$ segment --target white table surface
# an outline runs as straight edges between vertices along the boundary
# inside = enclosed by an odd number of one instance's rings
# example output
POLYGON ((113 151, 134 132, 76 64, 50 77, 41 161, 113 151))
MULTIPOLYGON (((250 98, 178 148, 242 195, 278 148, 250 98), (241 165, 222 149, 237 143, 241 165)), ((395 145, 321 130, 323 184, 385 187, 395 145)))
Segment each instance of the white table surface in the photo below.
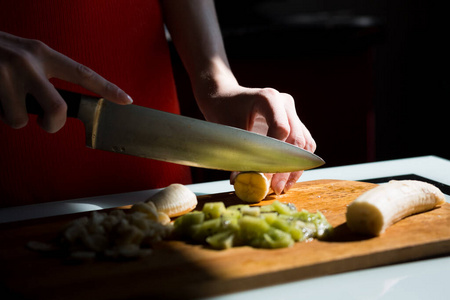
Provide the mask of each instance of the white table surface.
MULTIPOLYGON (((233 299, 299 299, 303 298, 324 299, 409 299, 450 299, 450 294, 446 285, 450 280, 450 256, 394 265, 320 277, 217 297, 213 299, 229 300, 233 299)), ((328 168, 324 167, 313 170, 305 171, 300 181, 323 179, 361 180, 375 178, 412 174, 418 175, 450 186, 450 161, 434 156, 419 157, 328 168)), ((79 199, 57 202, 0 209, 0 223, 8 222, 108 208, 131 204, 145 200, 158 190, 146 190, 137 192, 79 199)), ((227 180, 188 185, 191 190, 199 195, 232 191, 232 187, 227 180)), ((446 194, 446 200, 450 203, 450 196, 446 194)))

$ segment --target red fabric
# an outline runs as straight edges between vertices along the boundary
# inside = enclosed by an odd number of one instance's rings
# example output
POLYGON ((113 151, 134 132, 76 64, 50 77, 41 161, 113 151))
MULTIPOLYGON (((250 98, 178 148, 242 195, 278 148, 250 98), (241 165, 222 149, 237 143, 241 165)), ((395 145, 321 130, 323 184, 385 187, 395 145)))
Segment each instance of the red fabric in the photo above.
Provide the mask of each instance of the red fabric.
MULTIPOLYGON (((91 68, 126 91, 133 99, 135 104, 172 112, 179 113, 168 48, 165 38, 159 1, 145 0, 116 1, 104 0, 79 0, 75 1, 43 0, 19 0, 15 1, 0 1, 0 30, 19 36, 41 40, 54 49, 91 68)), ((85 148, 84 125, 79 120, 69 119, 65 127, 55 134, 48 134, 36 125, 35 118, 31 117, 29 124, 24 129, 14 130, 0 123, 0 206, 18 205, 132 191, 162 187, 174 182, 190 184, 190 172, 188 167, 85 148)), ((55 80, 56 87, 84 93, 88 92, 74 85, 55 80)))

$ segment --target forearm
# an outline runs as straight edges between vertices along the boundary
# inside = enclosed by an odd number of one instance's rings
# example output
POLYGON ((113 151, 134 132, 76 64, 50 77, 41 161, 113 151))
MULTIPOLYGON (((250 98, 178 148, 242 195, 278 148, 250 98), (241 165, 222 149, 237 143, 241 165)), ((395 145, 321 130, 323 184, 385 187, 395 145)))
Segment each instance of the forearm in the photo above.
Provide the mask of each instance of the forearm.
POLYGON ((213 1, 211 0, 162 0, 165 21, 175 46, 189 75, 197 100, 201 100, 203 93, 213 93, 220 89, 220 84, 229 83, 237 83, 231 71, 226 55, 213 1))

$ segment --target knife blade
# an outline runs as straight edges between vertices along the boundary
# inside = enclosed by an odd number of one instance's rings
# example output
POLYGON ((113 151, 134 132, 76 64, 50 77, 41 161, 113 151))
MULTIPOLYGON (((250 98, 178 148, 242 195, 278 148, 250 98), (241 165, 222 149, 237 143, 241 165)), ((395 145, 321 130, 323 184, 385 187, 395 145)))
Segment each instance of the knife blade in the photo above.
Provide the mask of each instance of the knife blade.
MULTIPOLYGON (((318 156, 291 144, 244 130, 228 126, 161 111, 136 105, 121 105, 113 103, 102 98, 97 98, 66 91, 58 90, 68 105, 68 117, 74 117, 79 119, 84 123, 86 135, 86 146, 91 148, 147 158, 195 167, 231 171, 252 171, 270 173, 290 172, 315 168, 326 163, 318 156)), ((28 112, 35 114, 43 114, 42 109, 33 96, 27 95, 26 103, 28 112)))

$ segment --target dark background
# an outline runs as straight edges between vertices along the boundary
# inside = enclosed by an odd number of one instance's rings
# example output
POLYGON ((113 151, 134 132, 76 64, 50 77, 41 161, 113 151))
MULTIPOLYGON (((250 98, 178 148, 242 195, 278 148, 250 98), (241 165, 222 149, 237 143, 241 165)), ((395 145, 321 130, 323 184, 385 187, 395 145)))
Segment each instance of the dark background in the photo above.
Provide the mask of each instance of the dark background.
MULTIPOLYGON (((450 159, 450 150, 447 146, 447 133, 450 128, 447 109, 450 93, 448 31, 442 2, 418 0, 364 0, 338 0, 320 1, 314 0, 260 1, 216 0, 216 6, 231 67, 241 85, 252 87, 270 87, 291 94, 296 101, 297 111, 301 119, 310 130, 317 143, 316 153, 326 161, 326 167, 426 155, 435 155, 450 159)), ((190 91, 190 84, 177 55, 173 52, 174 69, 183 114, 195 117, 202 118, 190 91)), ((204 170, 193 168, 194 182, 208 181, 227 178, 229 173, 204 170)))

